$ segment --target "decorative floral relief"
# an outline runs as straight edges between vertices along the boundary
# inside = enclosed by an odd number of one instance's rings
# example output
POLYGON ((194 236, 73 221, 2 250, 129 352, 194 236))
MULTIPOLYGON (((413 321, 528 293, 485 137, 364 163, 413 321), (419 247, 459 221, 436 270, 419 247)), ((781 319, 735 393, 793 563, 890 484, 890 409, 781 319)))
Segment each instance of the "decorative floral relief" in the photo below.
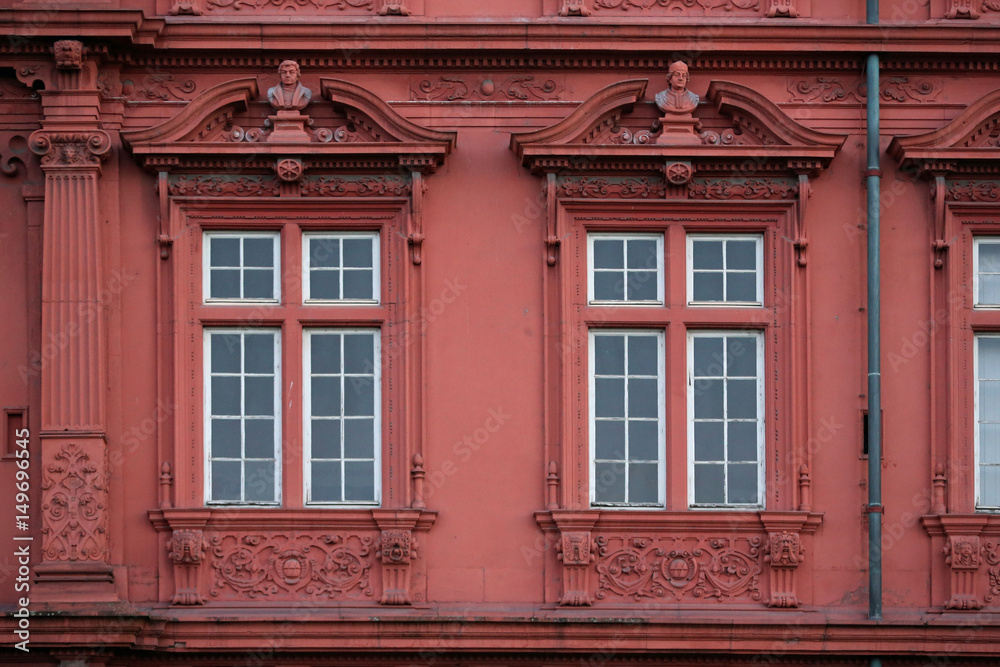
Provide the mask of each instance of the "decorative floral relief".
POLYGON ((331 177, 327 175, 304 179, 301 183, 301 194, 305 196, 358 196, 362 197, 381 196, 408 196, 411 188, 409 180, 399 176, 331 177))
POLYGON ((294 598, 365 599, 375 594, 368 578, 372 566, 371 551, 376 539, 371 535, 345 534, 306 535, 295 533, 264 533, 239 536, 226 534, 211 536, 212 596, 222 599, 294 598))
POLYGON ((140 84, 136 85, 132 80, 124 80, 122 84, 123 92, 129 99, 142 101, 155 100, 166 101, 171 99, 178 100, 190 100, 198 87, 194 80, 176 81, 173 74, 158 72, 153 72, 143 77, 140 84))
POLYGON ((537 100, 559 100, 562 91, 556 82, 550 79, 536 81, 533 75, 519 75, 509 77, 498 85, 492 77, 482 78, 476 85, 465 78, 452 76, 443 76, 434 81, 427 79, 420 82, 417 90, 411 90, 411 99, 433 101, 480 100, 484 101, 503 100, 514 101, 537 100))
MULTIPOLYGON (((849 83, 841 78, 820 76, 809 79, 788 82, 788 90, 791 95, 790 101, 797 103, 810 103, 820 101, 824 103, 834 103, 863 102, 867 96, 865 80, 854 80, 849 83)), ((912 80, 905 76, 894 76, 881 79, 880 97, 883 101, 903 103, 922 102, 934 102, 943 90, 941 84, 925 79, 912 80)))
POLYGON ((760 580, 763 537, 724 538, 670 537, 661 538, 643 537, 615 537, 601 536, 595 539, 598 550, 597 570, 599 581, 595 596, 599 601, 610 597, 630 598, 636 601, 653 600, 670 597, 680 601, 684 598, 730 600, 745 598, 756 601, 761 599, 760 580))
POLYGON ((43 552, 45 561, 106 561, 108 556, 106 531, 107 517, 105 512, 107 495, 106 474, 103 463, 92 459, 84 447, 72 441, 63 445, 43 468, 42 486, 43 492, 43 552))
POLYGON ((1000 0, 983 0, 983 11, 991 11, 1000 12, 1000 0))
POLYGON ((985 596, 986 603, 991 603, 1000 596, 1000 543, 996 542, 987 542, 983 548, 983 556, 988 566, 988 590, 985 596))
POLYGON ((644 12, 648 10, 661 8, 683 14, 687 8, 699 8, 706 12, 721 11, 725 12, 752 11, 756 12, 760 10, 760 0, 594 0, 593 7, 595 12, 614 10, 626 12, 633 10, 644 12))
POLYGON ((206 0, 207 11, 247 11, 252 13, 256 11, 267 12, 297 12, 301 10, 336 10, 341 11, 362 10, 367 13, 375 12, 374 0, 206 0))
POLYGON ((970 201, 993 202, 1000 201, 1000 182, 994 181, 953 181, 949 183, 946 193, 946 199, 954 201, 970 201))
POLYGON ((235 196, 239 197, 260 196, 278 196, 280 189, 279 180, 257 176, 229 177, 205 176, 191 176, 181 175, 170 183, 169 191, 172 196, 235 196))
POLYGON ((571 198, 606 198, 610 197, 631 198, 661 198, 665 196, 666 190, 665 183, 659 179, 643 177, 610 178, 574 177, 562 178, 559 184, 559 196, 571 198))
POLYGON ((722 180, 708 179, 692 181, 688 186, 689 197, 697 199, 789 199, 797 196, 798 188, 790 181, 766 178, 764 179, 728 179, 722 180))

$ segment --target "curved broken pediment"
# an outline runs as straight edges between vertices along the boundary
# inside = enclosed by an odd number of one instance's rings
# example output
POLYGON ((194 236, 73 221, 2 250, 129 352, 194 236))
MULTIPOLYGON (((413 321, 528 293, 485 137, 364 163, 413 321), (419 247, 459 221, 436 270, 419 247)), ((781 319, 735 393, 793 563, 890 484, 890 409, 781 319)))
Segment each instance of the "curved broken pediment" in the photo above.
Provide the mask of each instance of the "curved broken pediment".
POLYGON ((121 132, 125 145, 150 168, 173 171, 194 168, 201 170, 221 169, 238 161, 244 170, 272 170, 277 160, 299 160, 303 169, 374 171, 403 168, 407 170, 432 171, 454 147, 456 134, 424 128, 404 118, 371 92, 351 83, 334 79, 320 79, 322 95, 333 104, 327 107, 316 101, 304 109, 269 109, 255 78, 246 78, 218 85, 199 95, 174 117, 150 128, 121 132))
POLYGON ((735 83, 721 81, 711 82, 706 98, 692 116, 654 118, 652 106, 647 103, 640 106, 646 87, 647 79, 618 82, 598 91, 566 118, 547 128, 512 135, 511 146, 524 165, 537 173, 556 171, 661 171, 666 163, 685 162, 698 172, 733 172, 749 161, 755 171, 816 172, 826 167, 846 140, 846 135, 825 133, 804 127, 759 93, 735 83), (666 135, 664 123, 682 124, 681 131, 666 135), (675 138, 684 134, 682 142, 675 138))
POLYGON ((923 134, 892 138, 887 151, 905 169, 914 169, 922 174, 1000 174, 1000 166, 997 162, 997 150, 1000 146, 1000 90, 988 94, 970 106, 956 118, 937 130, 923 134))

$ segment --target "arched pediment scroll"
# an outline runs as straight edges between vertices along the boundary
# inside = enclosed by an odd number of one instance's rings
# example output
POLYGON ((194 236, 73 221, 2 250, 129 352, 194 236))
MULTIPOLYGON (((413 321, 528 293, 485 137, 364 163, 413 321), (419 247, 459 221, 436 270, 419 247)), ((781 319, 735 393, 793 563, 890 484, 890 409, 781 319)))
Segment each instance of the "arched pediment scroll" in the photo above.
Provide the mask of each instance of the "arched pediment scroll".
POLYGON ((547 128, 512 135, 511 148, 533 173, 572 172, 624 172, 661 171, 669 164, 684 163, 690 167, 690 173, 730 173, 746 170, 739 165, 752 164, 754 172, 816 173, 827 167, 846 139, 846 135, 825 133, 802 126, 762 95, 742 85, 721 81, 712 82, 705 98, 685 123, 692 128, 683 143, 659 136, 662 125, 656 118, 654 105, 642 102, 648 81, 640 79, 616 83, 601 89, 564 119, 547 128))
POLYGON ((914 170, 923 175, 988 175, 995 178, 1000 172, 1000 164, 997 160, 997 151, 1000 146, 1000 90, 988 94, 970 106, 956 118, 937 130, 923 134, 892 138, 887 151, 903 169, 914 170))

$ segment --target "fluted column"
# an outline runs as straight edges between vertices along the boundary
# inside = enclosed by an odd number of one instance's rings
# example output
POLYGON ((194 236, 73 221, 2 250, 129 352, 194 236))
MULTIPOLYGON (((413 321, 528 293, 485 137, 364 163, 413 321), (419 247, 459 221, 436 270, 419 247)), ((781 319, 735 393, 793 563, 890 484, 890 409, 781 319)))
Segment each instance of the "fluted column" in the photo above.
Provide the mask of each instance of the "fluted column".
POLYGON ((100 588, 113 597, 108 538, 108 474, 104 398, 106 366, 102 309, 102 274, 98 190, 101 166, 110 154, 111 142, 107 132, 61 119, 30 135, 29 147, 39 157, 45 177, 42 292, 41 445, 42 529, 41 562, 35 570, 39 584, 51 583, 52 600, 93 599, 101 597, 100 588))

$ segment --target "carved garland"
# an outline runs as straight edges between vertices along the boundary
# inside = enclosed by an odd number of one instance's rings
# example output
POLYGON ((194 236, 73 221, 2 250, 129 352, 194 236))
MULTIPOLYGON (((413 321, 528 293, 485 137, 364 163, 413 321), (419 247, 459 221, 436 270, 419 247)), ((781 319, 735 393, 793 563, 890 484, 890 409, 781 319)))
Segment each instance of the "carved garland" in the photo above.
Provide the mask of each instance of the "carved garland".
POLYGON ((309 599, 319 597, 338 600, 370 598, 375 594, 368 577, 372 566, 371 552, 376 539, 370 535, 344 533, 314 536, 291 533, 262 533, 245 535, 213 535, 210 540, 212 577, 211 595, 219 599, 309 599))

